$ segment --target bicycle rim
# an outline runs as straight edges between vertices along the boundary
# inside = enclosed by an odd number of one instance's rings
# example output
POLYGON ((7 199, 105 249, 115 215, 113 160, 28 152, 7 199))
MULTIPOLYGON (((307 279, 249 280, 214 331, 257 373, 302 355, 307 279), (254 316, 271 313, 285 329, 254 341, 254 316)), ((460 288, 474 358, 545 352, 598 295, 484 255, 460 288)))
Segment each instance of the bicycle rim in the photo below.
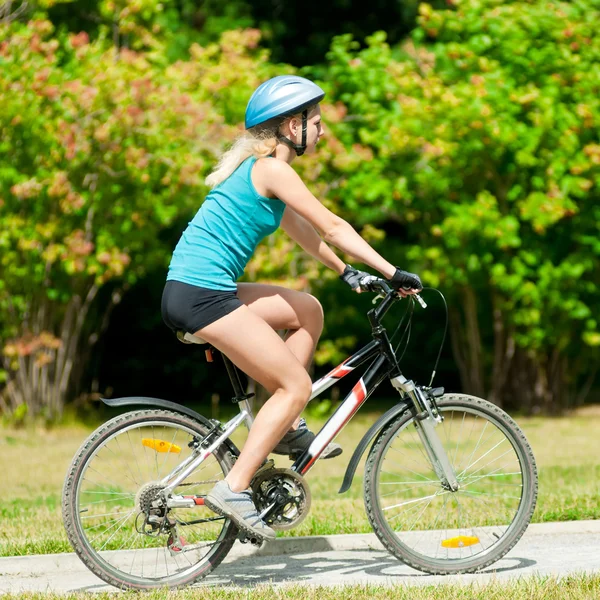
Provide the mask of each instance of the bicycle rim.
POLYGON ((464 572, 477 570, 498 560, 518 541, 528 524, 534 509, 537 492, 537 475, 531 450, 521 431, 508 415, 490 403, 473 397, 457 396, 438 402, 444 421, 435 430, 456 473, 460 488, 456 493, 443 488, 431 465, 420 439, 412 415, 406 414, 392 424, 375 445, 368 462, 365 495, 368 514, 375 531, 390 551, 415 568, 434 573, 464 572))
MULTIPOLYGON (((79 464, 74 464, 74 492, 71 501, 74 530, 70 532, 71 541, 81 557, 94 572, 113 585, 140 589, 187 584, 208 572, 222 559, 235 539, 235 529, 232 524, 203 506, 191 508, 172 508, 160 515, 162 529, 155 531, 144 522, 146 515, 144 511, 157 495, 161 480, 194 452, 188 444, 206 433, 201 426, 179 416, 175 419, 157 417, 155 412, 149 411, 150 416, 137 418, 130 424, 126 419, 117 427, 105 427, 104 434, 79 455, 79 464)), ((205 495, 217 481, 223 478, 230 467, 230 461, 221 456, 212 454, 172 492, 177 495, 205 495)))

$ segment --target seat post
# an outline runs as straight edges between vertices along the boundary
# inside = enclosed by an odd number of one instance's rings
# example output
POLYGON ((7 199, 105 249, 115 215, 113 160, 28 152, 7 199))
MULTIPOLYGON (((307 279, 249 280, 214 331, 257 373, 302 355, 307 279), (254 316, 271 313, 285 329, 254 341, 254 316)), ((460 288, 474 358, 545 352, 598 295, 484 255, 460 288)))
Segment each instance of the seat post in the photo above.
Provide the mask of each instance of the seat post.
POLYGON ((237 403, 241 412, 245 412, 246 414, 245 422, 248 429, 249 430, 254 420, 254 417, 251 405, 249 401, 255 394, 254 393, 246 394, 243 387, 239 370, 235 365, 225 354, 221 353, 223 360, 233 387, 235 396, 232 401, 237 403))
MULTIPOLYGON (((249 430, 254 420, 254 417, 251 405, 249 401, 255 394, 245 394, 241 379, 239 370, 237 368, 225 354, 221 353, 231 382, 233 387, 235 396, 232 401, 239 404, 240 412, 245 414, 244 422, 249 430)), ((182 343, 189 344, 207 344, 207 341, 199 337, 181 330, 176 332, 177 337, 182 343)), ((212 356, 211 351, 213 347, 209 343, 209 348, 206 350, 208 362, 212 362, 212 356)))

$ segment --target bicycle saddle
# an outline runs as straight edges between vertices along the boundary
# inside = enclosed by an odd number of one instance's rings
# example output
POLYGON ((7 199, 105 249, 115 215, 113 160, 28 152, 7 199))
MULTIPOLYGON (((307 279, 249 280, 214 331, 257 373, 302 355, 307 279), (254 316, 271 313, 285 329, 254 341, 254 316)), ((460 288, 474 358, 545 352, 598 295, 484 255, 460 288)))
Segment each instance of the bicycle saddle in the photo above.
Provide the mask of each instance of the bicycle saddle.
POLYGON ((179 341, 186 344, 206 344, 207 342, 203 339, 187 332, 181 331, 177 331, 176 334, 179 341))

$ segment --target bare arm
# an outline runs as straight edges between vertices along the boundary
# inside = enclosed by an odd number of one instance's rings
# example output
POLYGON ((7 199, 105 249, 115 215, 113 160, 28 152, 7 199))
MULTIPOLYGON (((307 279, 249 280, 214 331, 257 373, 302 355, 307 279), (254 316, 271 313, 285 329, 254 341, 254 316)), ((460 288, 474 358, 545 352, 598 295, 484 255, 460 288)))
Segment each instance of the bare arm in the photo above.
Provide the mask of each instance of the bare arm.
POLYGON ((358 261, 366 264, 380 272, 387 279, 391 279, 396 271, 396 267, 390 263, 372 248, 356 231, 348 222, 341 220, 340 224, 323 237, 326 241, 354 258, 358 261))
POLYGON ((309 254, 340 275, 345 270, 345 264, 329 247, 321 238, 315 228, 305 219, 288 206, 286 206, 281 223, 281 228, 309 254))
POLYGON ((352 257, 378 271, 389 280, 394 275, 396 268, 372 248, 354 229, 350 224, 326 208, 308 189, 296 172, 285 162, 275 159, 263 161, 260 171, 260 178, 270 193, 282 200, 286 205, 311 224, 322 236, 324 241, 331 244, 352 257))

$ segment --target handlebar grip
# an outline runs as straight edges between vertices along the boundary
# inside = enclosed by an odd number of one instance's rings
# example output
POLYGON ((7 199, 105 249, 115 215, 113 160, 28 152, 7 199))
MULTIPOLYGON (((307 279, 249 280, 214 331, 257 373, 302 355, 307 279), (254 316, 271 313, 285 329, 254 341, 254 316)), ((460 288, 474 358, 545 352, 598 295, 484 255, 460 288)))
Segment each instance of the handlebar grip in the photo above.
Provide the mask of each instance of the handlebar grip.
POLYGON ((384 291, 388 294, 392 289, 385 280, 384 280, 375 276, 370 275, 365 277, 360 280, 360 285, 363 290, 373 292, 384 291))
MULTIPOLYGON (((389 294, 395 291, 386 280, 373 276, 367 276, 360 280, 360 286, 364 291, 379 292, 384 292, 385 294, 389 294)), ((419 294, 412 294, 416 299, 424 309, 428 306, 419 294)), ((410 287, 404 287, 403 285, 402 289, 408 290, 413 289, 410 287)))

